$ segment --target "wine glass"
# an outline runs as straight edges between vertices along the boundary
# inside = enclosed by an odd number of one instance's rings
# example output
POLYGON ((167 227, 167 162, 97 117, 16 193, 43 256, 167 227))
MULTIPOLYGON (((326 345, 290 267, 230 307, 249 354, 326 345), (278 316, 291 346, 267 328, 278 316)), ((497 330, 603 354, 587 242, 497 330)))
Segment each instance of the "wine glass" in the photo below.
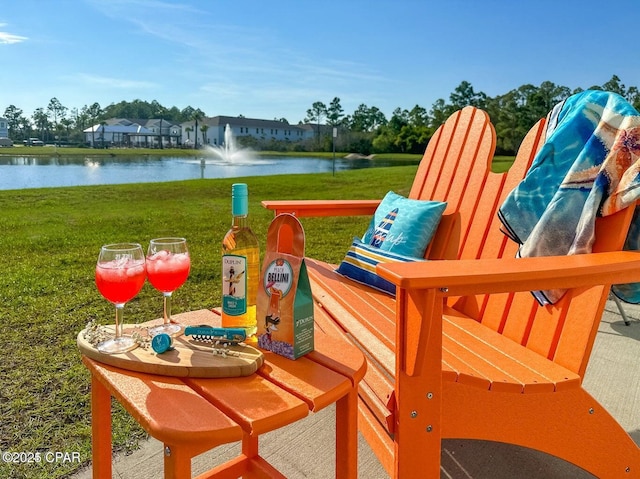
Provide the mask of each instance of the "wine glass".
POLYGON ((138 345, 133 338, 123 335, 123 311, 125 303, 134 298, 142 288, 146 277, 144 253, 140 244, 134 243, 121 243, 102 246, 96 265, 95 279, 97 287, 103 297, 115 305, 116 310, 115 323, 115 337, 102 342, 97 345, 98 351, 108 354, 122 353, 135 349, 138 345))
POLYGON ((174 336, 181 332, 182 328, 180 324, 173 322, 171 318, 171 301, 173 292, 184 284, 189 274, 190 268, 190 258, 185 238, 159 238, 151 240, 146 259, 148 279, 155 288, 163 293, 164 305, 163 324, 149 329, 149 334, 153 336, 161 333, 165 333, 174 336))

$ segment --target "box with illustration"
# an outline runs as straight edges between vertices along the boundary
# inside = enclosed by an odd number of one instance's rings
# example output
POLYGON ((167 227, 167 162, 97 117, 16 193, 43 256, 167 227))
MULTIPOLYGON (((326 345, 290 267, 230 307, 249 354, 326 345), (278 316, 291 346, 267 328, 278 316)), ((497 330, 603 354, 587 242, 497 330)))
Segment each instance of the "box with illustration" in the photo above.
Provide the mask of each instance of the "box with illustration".
POLYGON ((305 235, 302 226, 295 216, 288 214, 280 214, 272 221, 267 233, 266 251, 261 271, 257 302, 258 346, 291 359, 295 359, 314 350, 314 308, 310 285, 304 260, 305 235))

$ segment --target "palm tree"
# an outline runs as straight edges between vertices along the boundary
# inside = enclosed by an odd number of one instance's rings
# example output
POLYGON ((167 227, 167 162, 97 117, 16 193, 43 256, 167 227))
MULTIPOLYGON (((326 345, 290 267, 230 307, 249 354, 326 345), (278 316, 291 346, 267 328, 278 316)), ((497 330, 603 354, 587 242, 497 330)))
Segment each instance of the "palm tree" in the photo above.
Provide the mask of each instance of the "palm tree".
MULTIPOLYGON (((53 121, 54 131, 57 137, 58 136, 59 130, 59 126, 58 119, 64 119, 68 108, 63 106, 58 99, 54 97, 51 99, 49 104, 47 108, 48 113, 53 117, 54 123, 53 121)), ((58 143, 56 137, 56 144, 58 143)))
POLYGON ((104 148, 105 146, 105 140, 104 136, 106 123, 105 121, 101 121, 100 123, 102 132, 101 133, 100 137, 101 141, 101 147, 104 148))
POLYGON ((195 125, 194 129, 195 133, 195 144, 194 148, 197 149, 198 147, 198 122, 202 117, 199 111, 196 111, 194 114, 195 125))
POLYGON ((40 132, 40 138, 43 142, 45 139, 45 131, 48 127, 49 123, 47 114, 45 113, 43 108, 37 108, 32 115, 33 120, 35 125, 40 132))
POLYGON ((205 124, 203 124, 200 129, 202 133, 203 140, 203 144, 205 145, 208 144, 207 137, 207 131, 209 128, 209 126, 205 124))
POLYGON ((317 126, 316 136, 319 148, 320 144, 320 127, 321 119, 327 115, 327 106, 322 102, 318 101, 313 103, 311 108, 307 110, 307 116, 304 121, 308 123, 315 121, 317 126))
POLYGON ((96 102, 89 107, 86 107, 86 112, 91 121, 92 129, 92 147, 95 147, 95 129, 96 121, 98 117, 102 115, 102 110, 98 102, 96 102))

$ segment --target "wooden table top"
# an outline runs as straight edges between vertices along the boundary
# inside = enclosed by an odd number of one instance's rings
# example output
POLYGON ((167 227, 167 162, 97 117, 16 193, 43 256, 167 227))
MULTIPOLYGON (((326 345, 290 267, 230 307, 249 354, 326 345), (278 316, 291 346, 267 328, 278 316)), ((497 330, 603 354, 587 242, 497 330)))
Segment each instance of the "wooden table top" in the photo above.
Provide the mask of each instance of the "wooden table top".
MULTIPOLYGON (((153 437, 167 444, 189 444, 203 451, 219 444, 241 439, 244 433, 259 435, 306 417, 310 411, 317 411, 335 402, 347 394, 362 378, 366 370, 366 361, 361 351, 353 345, 328 335, 316 327, 314 351, 295 361, 261 349, 265 361, 256 373, 240 377, 212 378, 175 377, 128 370, 99 362, 84 355, 83 361, 90 371, 153 437)), ((186 325, 206 324, 219 326, 219 314, 208 310, 201 310, 173 316, 175 320, 186 325)))

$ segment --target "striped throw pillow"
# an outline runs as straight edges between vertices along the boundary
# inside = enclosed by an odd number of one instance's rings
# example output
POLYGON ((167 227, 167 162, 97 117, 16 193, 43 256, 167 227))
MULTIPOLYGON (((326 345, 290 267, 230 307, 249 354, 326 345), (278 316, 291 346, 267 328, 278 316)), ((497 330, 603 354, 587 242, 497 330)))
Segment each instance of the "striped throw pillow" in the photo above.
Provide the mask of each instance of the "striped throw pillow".
POLYGON ((353 280, 389 294, 394 295, 396 288, 394 284, 381 277, 376 274, 376 265, 381 262, 402 262, 423 261, 425 260, 393 253, 364 243, 358 238, 354 238, 351 246, 342 262, 336 270, 336 272, 344 276, 353 280))

